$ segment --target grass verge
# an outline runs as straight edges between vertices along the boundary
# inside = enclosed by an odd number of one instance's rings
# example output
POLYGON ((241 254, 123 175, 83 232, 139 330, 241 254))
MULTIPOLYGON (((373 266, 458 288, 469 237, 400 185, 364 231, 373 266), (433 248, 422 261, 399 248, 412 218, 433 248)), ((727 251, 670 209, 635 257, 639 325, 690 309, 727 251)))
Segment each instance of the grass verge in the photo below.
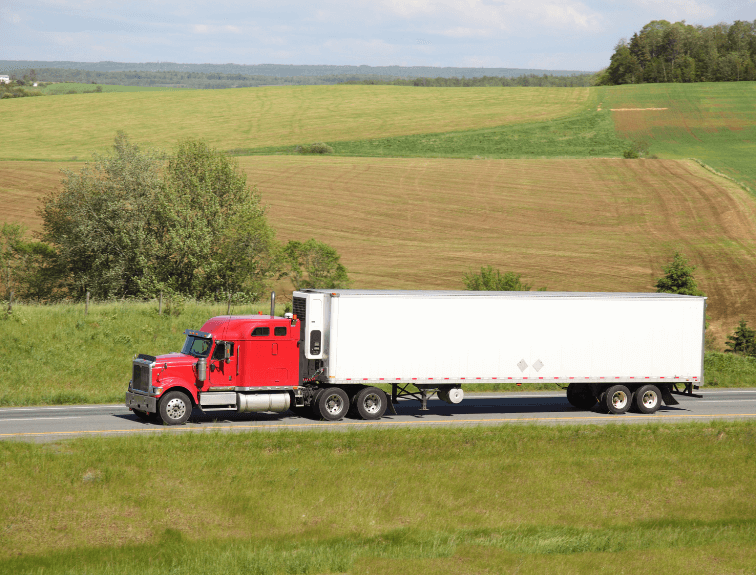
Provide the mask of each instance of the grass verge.
POLYGON ((670 425, 604 426, 513 426, 420 430, 366 430, 341 433, 291 432, 240 434, 201 433, 115 438, 89 438, 50 444, 0 443, 4 488, 0 495, 0 571, 18 573, 130 573, 134 572, 253 573, 500 572, 501 565, 525 567, 521 572, 585 572, 629 564, 627 572, 642 572, 639 556, 654 555, 654 573, 677 573, 685 562, 701 563, 696 572, 727 572, 752 566, 756 551, 756 477, 752 472, 756 451, 756 424, 750 421, 670 425))

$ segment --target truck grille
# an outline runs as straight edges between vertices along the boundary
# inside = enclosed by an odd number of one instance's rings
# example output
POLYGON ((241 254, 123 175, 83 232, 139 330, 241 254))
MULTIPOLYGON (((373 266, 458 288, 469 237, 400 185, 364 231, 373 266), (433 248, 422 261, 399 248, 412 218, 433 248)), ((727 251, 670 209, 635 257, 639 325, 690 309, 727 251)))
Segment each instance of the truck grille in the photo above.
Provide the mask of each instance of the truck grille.
POLYGON ((151 373, 152 369, 150 365, 146 365, 143 363, 135 363, 133 365, 132 386, 132 390, 135 390, 144 392, 148 392, 151 384, 151 373))
POLYGON ((294 297, 292 305, 293 314, 295 314, 300 321, 300 341, 304 341, 305 337, 306 315, 306 298, 294 297))

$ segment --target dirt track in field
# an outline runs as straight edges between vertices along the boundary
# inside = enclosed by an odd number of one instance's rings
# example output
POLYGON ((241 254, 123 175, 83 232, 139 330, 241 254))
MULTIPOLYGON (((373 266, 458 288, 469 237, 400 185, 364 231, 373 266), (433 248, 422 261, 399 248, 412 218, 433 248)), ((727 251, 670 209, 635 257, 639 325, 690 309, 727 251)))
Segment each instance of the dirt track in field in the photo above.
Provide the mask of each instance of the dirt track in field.
POLYGON ((699 266, 696 274, 708 299, 713 331, 721 344, 742 315, 756 322, 756 291, 751 280, 756 273, 756 203, 741 189, 687 161, 567 160, 502 160, 482 161, 419 159, 269 158, 244 158, 241 164, 261 192, 281 240, 315 237, 336 246, 358 288, 463 288, 462 274, 488 264, 523 274, 523 281, 552 290, 585 291, 651 291, 662 268, 678 248, 699 266))
MULTIPOLYGON (((696 275, 708 297, 713 331, 721 347, 741 316, 756 324, 756 203, 746 192, 689 161, 665 160, 484 160, 280 157, 241 157, 240 164, 260 191, 280 240, 318 238, 337 248, 354 281, 354 288, 461 289, 463 274, 489 264, 504 271, 515 271, 536 288, 573 291, 653 291, 654 282, 676 249, 683 251, 698 267, 696 275)), ((0 202, 3 206, 0 221, 19 221, 37 229, 36 199, 60 183, 59 164, 28 162, 0 162, 0 202)))

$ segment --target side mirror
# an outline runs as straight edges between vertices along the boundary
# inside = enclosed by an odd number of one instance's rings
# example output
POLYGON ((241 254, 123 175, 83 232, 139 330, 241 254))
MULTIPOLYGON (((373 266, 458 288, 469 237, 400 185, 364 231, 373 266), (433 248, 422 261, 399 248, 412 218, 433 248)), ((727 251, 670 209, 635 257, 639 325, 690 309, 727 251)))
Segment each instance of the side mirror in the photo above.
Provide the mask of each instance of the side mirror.
POLYGON ((226 364, 230 363, 231 349, 231 345, 227 342, 224 348, 224 358, 226 364))

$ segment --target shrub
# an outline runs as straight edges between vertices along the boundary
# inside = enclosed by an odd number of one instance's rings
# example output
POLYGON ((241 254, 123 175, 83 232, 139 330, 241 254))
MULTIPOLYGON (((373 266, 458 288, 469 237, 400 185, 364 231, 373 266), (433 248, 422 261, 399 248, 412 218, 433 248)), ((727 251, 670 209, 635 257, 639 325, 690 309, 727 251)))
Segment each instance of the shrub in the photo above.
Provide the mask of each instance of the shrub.
MULTIPOLYGON (((469 273, 464 275, 464 282, 467 290, 474 291, 530 291, 532 286, 521 281, 521 275, 514 272, 507 272, 502 275, 499 269, 495 269, 491 266, 481 267, 480 273, 469 273)), ((546 287, 538 289, 538 291, 546 291, 546 287)))
POLYGON ((330 154, 334 152, 333 148, 327 144, 322 142, 317 142, 310 145, 304 145, 295 147, 295 152, 302 154, 330 154))

